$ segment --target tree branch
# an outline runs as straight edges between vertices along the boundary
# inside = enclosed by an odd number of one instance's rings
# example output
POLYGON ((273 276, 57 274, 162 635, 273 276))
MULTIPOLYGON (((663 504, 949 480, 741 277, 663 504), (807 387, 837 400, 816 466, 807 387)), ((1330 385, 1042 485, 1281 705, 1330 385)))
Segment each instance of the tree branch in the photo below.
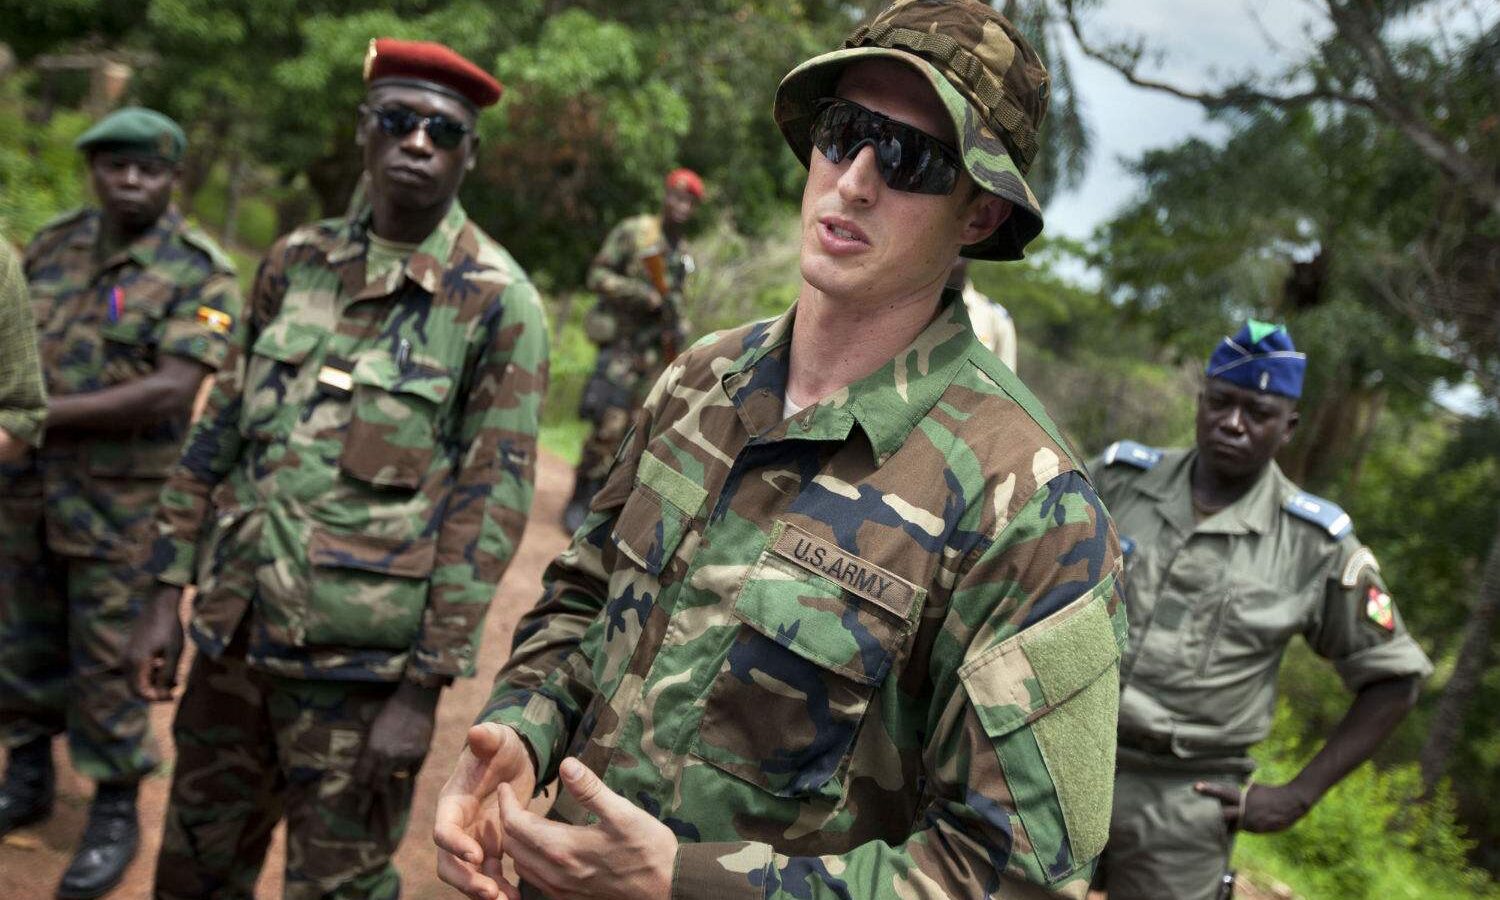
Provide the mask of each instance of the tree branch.
POLYGON ((1355 4, 1331 0, 1322 2, 1338 36, 1353 49, 1363 65, 1358 76, 1369 81, 1374 91, 1373 96, 1320 86, 1297 92, 1271 92, 1244 83, 1217 90, 1192 90, 1167 81, 1145 77, 1138 72, 1141 48, 1101 47, 1086 39, 1073 0, 1060 0, 1066 21, 1079 48, 1087 56, 1111 68, 1133 85, 1197 103, 1209 109, 1250 109, 1262 105, 1289 108, 1322 101, 1370 111, 1399 132, 1462 191, 1500 217, 1500 182, 1480 162, 1434 128, 1408 94, 1408 85, 1397 70, 1372 19, 1355 8, 1355 4))

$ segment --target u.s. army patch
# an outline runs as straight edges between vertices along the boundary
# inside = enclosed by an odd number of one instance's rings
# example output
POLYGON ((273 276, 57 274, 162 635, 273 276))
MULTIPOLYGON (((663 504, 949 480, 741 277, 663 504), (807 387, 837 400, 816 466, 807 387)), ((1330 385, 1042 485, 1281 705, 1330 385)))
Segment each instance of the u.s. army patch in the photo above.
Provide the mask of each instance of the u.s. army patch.
POLYGON ((232 326, 232 317, 226 312, 207 306, 199 306, 196 312, 197 320, 215 333, 224 334, 228 332, 232 326))
POLYGON ((1374 624, 1389 633, 1393 633, 1396 625, 1394 604, 1389 595, 1375 585, 1370 585, 1367 591, 1366 608, 1366 616, 1374 624))
POLYGON ((918 591, 915 585, 884 569, 845 551, 836 545, 787 523, 772 548, 773 552, 803 568, 838 583, 846 590, 865 599, 904 620, 910 613, 918 591))

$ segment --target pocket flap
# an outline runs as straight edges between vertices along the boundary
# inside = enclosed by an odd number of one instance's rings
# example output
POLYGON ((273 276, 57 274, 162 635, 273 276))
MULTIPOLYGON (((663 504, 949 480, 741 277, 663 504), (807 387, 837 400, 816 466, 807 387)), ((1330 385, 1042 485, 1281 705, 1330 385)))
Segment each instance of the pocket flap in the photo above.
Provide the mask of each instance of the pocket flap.
POLYGON ((1121 650, 1106 606, 1113 590, 1114 576, 1107 577, 1082 598, 1039 623, 1007 639, 960 667, 959 676, 989 737, 1000 738, 1052 710, 1089 686, 1117 664, 1121 650))
POLYGON ((313 528, 309 549, 309 562, 314 566, 330 568, 348 568, 410 578, 426 578, 430 576, 435 562, 436 541, 432 538, 396 539, 359 534, 338 534, 319 528, 313 528))
POLYGON ((771 542, 741 588, 734 610, 735 617, 767 638, 818 665, 865 685, 876 685, 885 678, 909 630, 906 623, 845 589, 840 583, 796 565, 773 552, 777 541, 787 526, 779 521, 771 534, 771 542))
POLYGON ((252 347, 252 355, 263 357, 299 366, 318 345, 322 336, 321 331, 297 327, 294 323, 278 320, 259 335, 252 347))
POLYGON ((394 357, 384 351, 366 351, 356 358, 351 376, 353 383, 376 387, 391 393, 410 394, 423 398, 435 404, 442 404, 452 391, 452 380, 447 371, 439 368, 411 363, 404 367, 398 365, 394 357))
POLYGON ((701 510, 707 495, 706 489, 672 469, 647 450, 642 454, 635 476, 638 483, 626 501, 617 518, 611 537, 620 552, 651 574, 659 576, 690 528, 691 522, 701 510))
POLYGON ((707 496, 707 489, 692 479, 670 467, 648 450, 642 454, 637 471, 640 482, 654 490, 690 518, 698 516, 707 496))

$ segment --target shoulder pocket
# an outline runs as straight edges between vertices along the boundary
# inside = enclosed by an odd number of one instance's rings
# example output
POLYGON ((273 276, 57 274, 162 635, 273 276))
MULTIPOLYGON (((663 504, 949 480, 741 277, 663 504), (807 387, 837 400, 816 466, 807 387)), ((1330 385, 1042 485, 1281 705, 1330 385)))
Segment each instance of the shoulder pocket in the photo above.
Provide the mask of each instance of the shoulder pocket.
POLYGON ((1119 696, 1119 642, 1107 608, 1115 579, 1111 575, 1072 605, 968 661, 958 673, 974 709, 997 754, 1031 849, 1012 858, 1033 878, 1054 884, 1077 872, 1101 852, 1107 840, 1112 798, 1119 696))
POLYGON ((446 370, 416 363, 400 367, 391 355, 383 351, 367 351, 357 357, 351 375, 353 389, 351 420, 339 463, 341 471, 354 478, 380 487, 417 488, 430 470, 437 444, 439 413, 452 391, 453 381, 446 370))
POLYGON ((648 450, 642 453, 635 475, 636 486, 622 508, 610 537, 620 552, 638 566, 655 576, 660 576, 690 528, 692 521, 702 509, 708 490, 689 477, 673 469, 648 450))
POLYGON ((791 562, 775 551, 791 526, 778 521, 767 546, 740 589, 733 614, 741 624, 707 696, 704 716, 691 752, 708 763, 778 796, 836 799, 842 791, 838 778, 844 772, 861 722, 876 690, 889 674, 906 641, 925 592, 916 590, 906 618, 849 590, 839 582, 791 562))

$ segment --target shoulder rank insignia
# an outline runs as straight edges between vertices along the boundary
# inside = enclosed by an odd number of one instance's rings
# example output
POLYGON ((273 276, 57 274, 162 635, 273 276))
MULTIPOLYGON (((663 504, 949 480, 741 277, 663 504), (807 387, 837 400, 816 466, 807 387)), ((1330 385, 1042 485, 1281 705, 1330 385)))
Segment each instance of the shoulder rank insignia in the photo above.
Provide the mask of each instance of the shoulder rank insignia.
POLYGON ((1144 470, 1150 470, 1159 462, 1163 455, 1163 451, 1142 445, 1133 441, 1123 440, 1112 444, 1104 451, 1104 461, 1106 466, 1122 463, 1144 470))
POLYGON ((1333 539, 1340 539, 1352 531, 1352 521, 1342 509, 1332 502, 1304 492, 1295 492, 1284 502, 1283 507, 1290 514, 1323 528, 1333 539))
POLYGON ((1396 625, 1394 604, 1389 595, 1375 585, 1370 585, 1367 591, 1365 609, 1367 618, 1377 626, 1389 633, 1393 633, 1396 625))

